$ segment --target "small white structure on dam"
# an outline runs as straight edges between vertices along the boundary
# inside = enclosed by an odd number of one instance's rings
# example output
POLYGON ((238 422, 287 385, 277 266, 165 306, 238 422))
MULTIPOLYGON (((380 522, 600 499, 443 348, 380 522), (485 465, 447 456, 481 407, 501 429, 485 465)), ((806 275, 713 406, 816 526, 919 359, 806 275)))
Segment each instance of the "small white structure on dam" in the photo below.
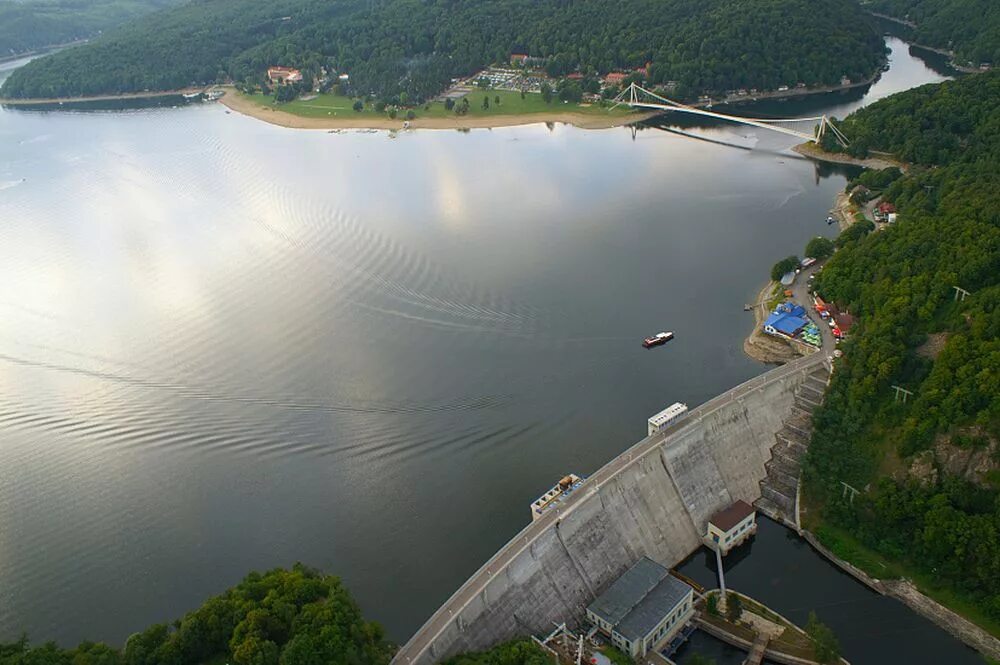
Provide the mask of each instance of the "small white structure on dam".
POLYGON ((648 419, 648 430, 647 435, 651 436, 661 431, 681 419, 688 410, 687 404, 676 402, 662 411, 656 414, 648 419))

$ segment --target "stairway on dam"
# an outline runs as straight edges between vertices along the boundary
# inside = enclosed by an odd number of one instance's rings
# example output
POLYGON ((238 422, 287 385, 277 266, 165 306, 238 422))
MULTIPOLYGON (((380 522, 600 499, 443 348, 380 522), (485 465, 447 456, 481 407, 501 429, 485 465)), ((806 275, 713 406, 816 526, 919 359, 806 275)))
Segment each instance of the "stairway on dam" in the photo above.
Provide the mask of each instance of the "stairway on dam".
POLYGON ((767 474, 760 482, 761 497, 754 502, 755 509, 771 518, 793 528, 798 529, 796 506, 798 486, 801 473, 801 462, 806 452, 812 431, 812 415, 814 410, 822 402, 830 372, 821 364, 796 388, 793 407, 782 428, 774 434, 776 443, 771 449, 771 458, 765 465, 767 474))

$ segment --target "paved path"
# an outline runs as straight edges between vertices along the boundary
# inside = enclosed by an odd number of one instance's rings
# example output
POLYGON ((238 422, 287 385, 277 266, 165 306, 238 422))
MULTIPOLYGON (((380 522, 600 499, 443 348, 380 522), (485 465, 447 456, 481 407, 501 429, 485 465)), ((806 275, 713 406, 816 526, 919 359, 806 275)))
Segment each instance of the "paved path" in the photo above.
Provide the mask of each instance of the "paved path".
POLYGON ((822 344, 820 354, 830 355, 836 347, 835 339, 827 322, 820 317, 813 307, 812 295, 810 289, 808 277, 816 272, 823 264, 816 264, 801 271, 797 276, 791 288, 793 301, 806 308, 808 318, 820 329, 822 344))
POLYGON ((544 533, 573 511, 584 499, 596 493, 600 487, 661 445, 666 437, 697 423, 699 419, 729 404, 736 399, 797 372, 811 370, 825 360, 825 354, 820 352, 799 359, 770 371, 736 387, 691 410, 683 420, 664 431, 637 443, 590 476, 572 495, 530 524, 503 547, 453 594, 397 653, 393 660, 393 665, 404 665, 418 662, 429 648, 473 599, 484 591, 494 575, 501 574, 507 566, 544 533))

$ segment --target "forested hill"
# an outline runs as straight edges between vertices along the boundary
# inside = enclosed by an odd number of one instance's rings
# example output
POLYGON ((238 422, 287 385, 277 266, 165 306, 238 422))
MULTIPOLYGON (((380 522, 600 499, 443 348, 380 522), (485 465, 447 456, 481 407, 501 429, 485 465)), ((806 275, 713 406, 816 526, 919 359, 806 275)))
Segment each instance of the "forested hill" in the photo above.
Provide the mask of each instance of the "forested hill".
MULTIPOLYGON (((396 649, 385 640, 380 626, 365 620, 357 604, 339 579, 297 564, 290 570, 275 569, 263 574, 254 572, 222 594, 208 599, 202 606, 169 625, 160 623, 130 636, 122 648, 86 641, 73 648, 62 648, 52 642, 33 647, 26 637, 11 643, 0 642, 0 665, 220 665, 224 663, 236 665, 388 665, 396 649)), ((500 644, 485 652, 457 655, 442 665, 551 665, 551 657, 529 639, 500 644)))
POLYGON ((914 38, 918 43, 955 52, 957 61, 962 64, 971 63, 974 67, 984 62, 1000 66, 1000 3, 995 0, 871 0, 865 6, 871 10, 915 23, 914 38))
POLYGON ((884 56, 882 42, 872 21, 853 0, 628 0, 378 0, 207 0, 156 13, 88 44, 34 61, 10 76, 1 93, 11 97, 50 97, 175 88, 224 80, 260 81, 268 64, 300 67, 307 76, 317 76, 321 67, 349 73, 355 93, 389 95, 405 92, 416 101, 438 93, 452 77, 467 75, 492 62, 506 62, 513 51, 542 58, 551 75, 565 74, 577 68, 602 74, 617 69, 633 69, 651 62, 650 82, 677 81, 683 92, 837 82, 845 75, 856 81, 876 71, 884 56))
POLYGON ((177 4, 179 0, 0 0, 0 57, 10 56, 90 37, 160 8, 177 4))
POLYGON ((0 643, 0 665, 198 665, 208 663, 231 663, 238 665, 387 665, 395 650, 384 639, 381 628, 376 624, 365 621, 358 606, 338 578, 324 575, 298 564, 291 570, 275 569, 264 574, 252 573, 236 586, 213 598, 171 625, 157 624, 131 636, 121 650, 101 643, 85 642, 69 650, 50 643, 32 648, 25 639, 12 643, 0 643))
POLYGON ((908 174, 868 172, 859 179, 897 207, 899 221, 887 229, 861 236, 856 225, 847 231, 816 283, 820 294, 848 309, 858 320, 835 371, 824 407, 819 408, 807 458, 805 494, 812 524, 830 545, 881 578, 894 571, 917 579, 927 587, 959 598, 958 608, 1000 635, 1000 70, 904 92, 881 101, 849 117, 841 127, 859 153, 872 149, 891 151, 914 164, 908 174), (856 547, 857 542, 903 567, 883 568, 856 547), (853 501, 844 496, 842 481, 861 491, 853 501), (894 385, 913 393, 905 402, 896 399, 894 385), (954 286, 964 288, 970 295, 956 302, 954 286))

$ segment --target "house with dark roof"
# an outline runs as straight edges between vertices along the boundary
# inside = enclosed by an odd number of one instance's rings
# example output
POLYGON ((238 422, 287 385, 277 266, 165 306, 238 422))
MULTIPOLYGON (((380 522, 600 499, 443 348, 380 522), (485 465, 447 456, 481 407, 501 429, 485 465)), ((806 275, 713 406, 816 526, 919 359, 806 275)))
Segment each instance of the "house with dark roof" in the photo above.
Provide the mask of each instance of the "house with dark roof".
POLYGON ((709 518, 704 542, 709 547, 718 551, 723 555, 727 554, 730 550, 740 545, 757 531, 755 508, 742 500, 738 500, 726 508, 717 512, 709 518))
POLYGON ((634 658, 644 655, 657 644, 668 640, 682 628, 693 613, 693 588, 669 574, 666 568, 644 556, 611 584, 586 610, 587 618, 598 630, 608 636, 616 647, 634 658))

